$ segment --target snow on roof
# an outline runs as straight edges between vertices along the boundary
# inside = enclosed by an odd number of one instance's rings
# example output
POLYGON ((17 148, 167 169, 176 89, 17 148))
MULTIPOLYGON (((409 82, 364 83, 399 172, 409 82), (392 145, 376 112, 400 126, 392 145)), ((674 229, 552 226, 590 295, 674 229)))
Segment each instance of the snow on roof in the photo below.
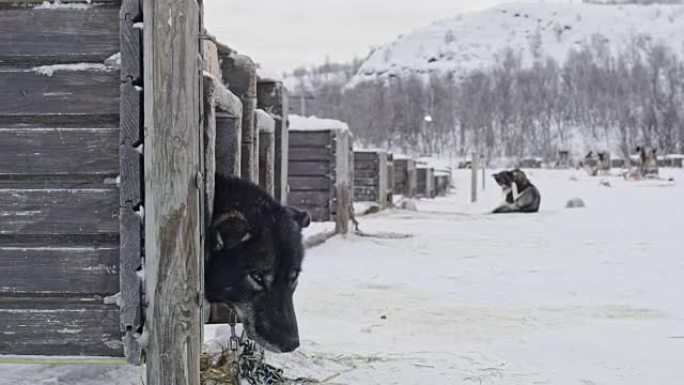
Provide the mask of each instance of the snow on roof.
POLYGON ((684 159, 684 154, 669 154, 664 157, 667 159, 684 159))
POLYGON ((264 80, 270 80, 279 82, 283 82, 283 78, 282 74, 272 69, 259 64, 257 70, 257 75, 259 79, 264 80))
POLYGON ((333 130, 348 131, 349 129, 348 125, 342 121, 330 119, 322 119, 314 116, 310 117, 304 117, 297 115, 290 115, 289 118, 290 126, 289 130, 294 131, 304 131, 327 130, 333 130))
POLYGON ((407 155, 403 154, 393 154, 394 160, 409 160, 413 159, 413 158, 407 155))
POLYGON ((427 157, 424 157, 417 159, 418 165, 425 165, 426 167, 433 168, 437 171, 450 172, 451 170, 450 164, 448 162, 433 158, 427 157))

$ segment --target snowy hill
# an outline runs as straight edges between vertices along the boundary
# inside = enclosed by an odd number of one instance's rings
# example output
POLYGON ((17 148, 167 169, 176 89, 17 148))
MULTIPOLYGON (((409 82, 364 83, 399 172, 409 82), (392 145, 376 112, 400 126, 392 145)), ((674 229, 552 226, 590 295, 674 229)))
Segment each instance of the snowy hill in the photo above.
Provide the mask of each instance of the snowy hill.
POLYGON ((434 72, 465 72, 490 66, 495 63, 504 49, 509 48, 521 55, 523 66, 532 63, 536 51, 541 58, 549 56, 560 62, 564 61, 570 49, 603 41, 613 54, 628 47, 639 37, 643 45, 662 41, 669 46, 679 55, 684 55, 684 5, 608 5, 580 3, 523 3, 503 5, 480 12, 462 15, 440 21, 403 37, 373 52, 352 80, 351 84, 391 75, 403 76, 411 73, 426 74, 434 72))

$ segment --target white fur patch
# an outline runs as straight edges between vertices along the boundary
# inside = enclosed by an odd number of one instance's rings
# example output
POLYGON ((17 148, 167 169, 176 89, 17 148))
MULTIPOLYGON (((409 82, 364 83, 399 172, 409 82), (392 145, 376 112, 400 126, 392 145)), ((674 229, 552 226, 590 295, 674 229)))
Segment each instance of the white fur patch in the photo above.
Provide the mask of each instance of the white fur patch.
POLYGON ((521 195, 518 190, 517 186, 518 185, 514 182, 511 183, 511 188, 514 202, 517 201, 518 197, 521 195))

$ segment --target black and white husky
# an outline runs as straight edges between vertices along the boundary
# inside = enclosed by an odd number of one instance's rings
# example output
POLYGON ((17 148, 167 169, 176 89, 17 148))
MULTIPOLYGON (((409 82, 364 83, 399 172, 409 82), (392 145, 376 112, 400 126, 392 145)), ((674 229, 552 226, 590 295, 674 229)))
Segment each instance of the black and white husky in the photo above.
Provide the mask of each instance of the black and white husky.
POLYGON ((291 352, 299 346, 298 328, 293 303, 293 296, 297 283, 304 254, 301 230, 310 224, 309 214, 279 204, 266 192, 256 185, 240 179, 228 179, 217 175, 215 200, 210 239, 212 250, 205 269, 205 296, 210 303, 224 303, 232 306, 243 324, 248 336, 270 351, 281 352, 291 352))
POLYGON ((518 213, 516 212, 529 213, 538 212, 541 200, 541 196, 538 190, 534 185, 530 183, 524 172, 518 169, 510 171, 503 171, 493 175, 498 185, 501 187, 505 197, 505 202, 494 210, 493 213, 518 213))

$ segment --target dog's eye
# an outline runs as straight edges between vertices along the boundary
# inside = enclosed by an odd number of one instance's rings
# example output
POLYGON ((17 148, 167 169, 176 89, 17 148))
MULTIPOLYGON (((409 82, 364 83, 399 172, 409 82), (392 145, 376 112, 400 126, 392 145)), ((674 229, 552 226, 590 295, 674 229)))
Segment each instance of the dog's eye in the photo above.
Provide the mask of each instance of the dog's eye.
POLYGON ((291 271, 289 278, 291 282, 293 282, 297 280, 299 275, 299 272, 297 271, 293 271, 292 273, 291 271))
POLYGON ((263 287, 265 282, 264 280, 264 276, 262 273, 258 272, 253 272, 249 274, 249 278, 256 284, 263 287))

